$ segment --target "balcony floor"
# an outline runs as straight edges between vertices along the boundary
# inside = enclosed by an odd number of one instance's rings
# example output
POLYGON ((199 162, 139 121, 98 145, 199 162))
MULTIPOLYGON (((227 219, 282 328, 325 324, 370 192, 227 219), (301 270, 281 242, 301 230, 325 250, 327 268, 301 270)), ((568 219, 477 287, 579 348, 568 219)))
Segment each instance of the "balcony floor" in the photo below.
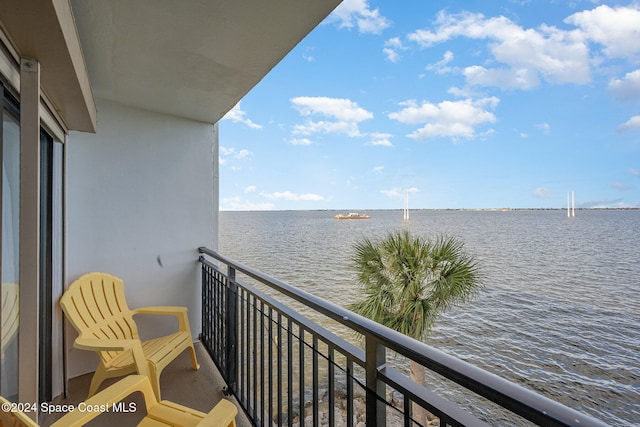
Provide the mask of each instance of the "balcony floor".
MULTIPOLYGON (((220 374, 201 343, 197 342, 195 346, 200 369, 196 371, 192 370, 189 352, 185 351, 175 360, 164 369, 161 375, 161 383, 162 399, 172 401, 206 413, 214 407, 223 397, 221 390, 225 384, 220 374)), ((138 410, 131 413, 106 413, 99 416, 88 424, 93 427, 107 427, 117 425, 124 427, 135 426, 145 415, 143 399, 140 393, 135 393, 124 400, 128 402, 135 402, 138 410)), ((57 404, 71 404, 76 405, 85 399, 88 391, 92 373, 73 378, 69 382, 69 395, 66 400, 61 396, 55 399, 52 403, 57 404)), ((233 396, 229 398, 238 408, 238 414, 236 420, 238 427, 250 427, 250 423, 233 396)), ((40 426, 48 427, 64 414, 47 414, 40 417, 40 426)), ((100 390, 118 380, 112 379, 104 382, 100 390)))

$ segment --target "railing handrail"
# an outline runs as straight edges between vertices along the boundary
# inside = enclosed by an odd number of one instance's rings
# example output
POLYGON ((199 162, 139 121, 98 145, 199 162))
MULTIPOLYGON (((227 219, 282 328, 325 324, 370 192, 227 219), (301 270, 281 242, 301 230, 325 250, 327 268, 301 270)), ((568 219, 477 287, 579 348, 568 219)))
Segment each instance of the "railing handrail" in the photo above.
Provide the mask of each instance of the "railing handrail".
MULTIPOLYGON (((336 348, 356 362, 361 362, 364 368, 364 350, 352 344, 344 339, 329 331, 287 307, 284 303, 280 302, 241 280, 235 279, 234 283, 240 285, 246 289, 259 300, 268 303, 277 311, 288 316, 298 324, 305 330, 317 335, 321 335, 335 344, 336 348)), ((221 273, 219 268, 206 260, 202 260, 201 262, 221 273)))
POLYGON ((373 321, 250 267, 206 247, 200 247, 199 252, 218 260, 232 268, 340 323, 365 336, 372 336, 384 346, 414 361, 468 389, 475 393, 499 404, 510 411, 539 424, 551 421, 568 426, 607 426, 602 422, 596 419, 482 369, 373 321))

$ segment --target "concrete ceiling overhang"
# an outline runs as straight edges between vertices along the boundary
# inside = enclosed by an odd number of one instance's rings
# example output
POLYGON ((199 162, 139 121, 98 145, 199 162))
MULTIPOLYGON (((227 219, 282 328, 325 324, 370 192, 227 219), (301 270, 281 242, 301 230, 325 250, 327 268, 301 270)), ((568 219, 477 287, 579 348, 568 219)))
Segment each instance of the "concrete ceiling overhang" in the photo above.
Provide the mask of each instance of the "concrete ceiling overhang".
POLYGON ((341 0, 127 0, 72 0, 72 5, 93 91, 97 97, 144 109, 210 123, 216 123, 295 46, 337 6, 341 0))
POLYGON ((68 0, 1 0, 0 5, 0 21, 20 57, 38 60, 41 66, 40 77, 43 91, 51 102, 67 128, 75 130, 94 132, 96 124, 96 110, 70 5, 68 0))

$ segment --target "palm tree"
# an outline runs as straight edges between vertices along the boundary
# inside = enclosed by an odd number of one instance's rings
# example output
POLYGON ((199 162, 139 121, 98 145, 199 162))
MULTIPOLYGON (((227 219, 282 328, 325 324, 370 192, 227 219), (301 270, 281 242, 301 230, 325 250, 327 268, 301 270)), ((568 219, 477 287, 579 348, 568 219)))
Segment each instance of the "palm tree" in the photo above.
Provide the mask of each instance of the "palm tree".
MULTIPOLYGON (((349 305, 351 310, 417 340, 426 341, 438 314, 469 300, 481 288, 481 279, 478 266, 474 259, 464 251, 463 243, 453 238, 439 237, 432 241, 411 235, 407 230, 389 233, 384 240, 371 240, 367 238, 355 244, 355 254, 352 261, 357 272, 357 279, 364 292, 364 300, 349 305)), ((425 385, 424 367, 411 361, 411 379, 425 385)), ((425 421, 426 411, 414 404, 414 418, 421 423, 425 421)))

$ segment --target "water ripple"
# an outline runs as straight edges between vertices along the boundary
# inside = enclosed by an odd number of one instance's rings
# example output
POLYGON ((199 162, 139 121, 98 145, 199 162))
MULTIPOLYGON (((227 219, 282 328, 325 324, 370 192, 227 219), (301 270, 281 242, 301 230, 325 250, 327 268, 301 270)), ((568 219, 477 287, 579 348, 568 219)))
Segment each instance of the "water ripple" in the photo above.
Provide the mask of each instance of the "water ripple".
MULTIPOLYGON (((640 425, 640 278, 639 211, 580 211, 577 218, 569 220, 558 211, 470 212, 454 211, 412 211, 411 232, 432 236, 445 234, 461 238, 482 265, 487 286, 473 302, 442 315, 432 333, 429 343, 446 352, 613 425, 626 426, 640 425)), ((360 298, 349 263, 353 243, 363 237, 383 236, 387 231, 403 227, 401 211, 374 211, 369 221, 334 221, 334 212, 290 212, 222 212, 220 218, 220 250, 224 254, 340 305, 345 305, 360 298)), ((319 322, 324 321, 311 313, 305 313, 319 322)), ((334 325, 330 326, 335 333, 342 332, 334 325)), ((438 392, 448 393, 445 387, 438 392)))

